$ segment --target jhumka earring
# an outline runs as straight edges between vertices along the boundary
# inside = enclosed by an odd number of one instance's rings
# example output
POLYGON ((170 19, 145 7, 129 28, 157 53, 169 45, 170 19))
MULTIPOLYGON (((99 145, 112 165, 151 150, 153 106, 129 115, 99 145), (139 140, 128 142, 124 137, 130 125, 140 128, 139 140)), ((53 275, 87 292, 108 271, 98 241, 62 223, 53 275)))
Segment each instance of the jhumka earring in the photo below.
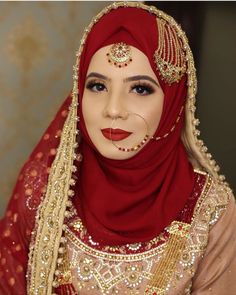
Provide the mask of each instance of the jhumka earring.
POLYGON ((149 132, 149 128, 148 124, 144 118, 140 115, 136 113, 127 113, 130 115, 134 115, 142 119, 145 124, 146 128, 146 132, 144 138, 136 145, 130 148, 126 148, 119 146, 113 141, 112 137, 112 133, 111 131, 114 127, 114 122, 118 119, 113 119, 111 124, 110 131, 110 138, 113 145, 119 150, 123 152, 130 152, 139 150, 148 140, 150 137, 149 132))
POLYGON ((123 67, 127 66, 132 60, 132 54, 130 46, 125 43, 121 42, 120 43, 116 43, 112 45, 108 53, 106 54, 108 58, 108 62, 113 65, 120 68, 123 67))

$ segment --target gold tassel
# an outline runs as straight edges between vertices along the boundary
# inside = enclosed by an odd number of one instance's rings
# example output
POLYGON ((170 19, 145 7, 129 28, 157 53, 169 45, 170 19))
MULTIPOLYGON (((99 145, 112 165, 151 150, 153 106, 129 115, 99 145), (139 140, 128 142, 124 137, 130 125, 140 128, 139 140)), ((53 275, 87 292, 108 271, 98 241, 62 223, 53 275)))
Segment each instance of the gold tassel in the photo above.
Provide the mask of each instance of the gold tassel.
POLYGON ((166 83, 171 84, 175 82, 179 82, 186 71, 186 60, 185 53, 183 49, 183 45, 180 40, 180 38, 177 38, 177 34, 174 30, 174 27, 167 25, 165 21, 161 19, 157 18, 158 38, 158 47, 154 54, 154 59, 156 63, 158 72, 159 71, 162 78, 166 83))
POLYGON ((145 293, 147 295, 164 295, 168 289, 168 284, 174 272, 176 264, 185 246, 186 238, 188 235, 190 228, 190 224, 185 223, 176 221, 173 221, 168 231, 170 235, 164 253, 156 267, 155 271, 146 288, 145 293))

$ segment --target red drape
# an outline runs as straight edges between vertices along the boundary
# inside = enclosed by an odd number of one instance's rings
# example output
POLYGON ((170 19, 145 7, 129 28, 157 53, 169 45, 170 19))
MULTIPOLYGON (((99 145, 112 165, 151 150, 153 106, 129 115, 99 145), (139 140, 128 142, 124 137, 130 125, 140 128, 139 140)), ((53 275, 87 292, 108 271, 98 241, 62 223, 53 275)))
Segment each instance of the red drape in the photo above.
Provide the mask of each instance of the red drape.
POLYGON ((35 218, 36 210, 45 192, 50 167, 55 156, 55 153, 60 140, 60 134, 67 115, 69 105, 71 101, 71 97, 69 96, 62 105, 53 121, 45 132, 42 138, 35 148, 27 161, 21 170, 11 198, 4 217, 0 222, 0 295, 26 295, 26 277, 28 257, 29 247, 32 232, 35 225, 35 218))

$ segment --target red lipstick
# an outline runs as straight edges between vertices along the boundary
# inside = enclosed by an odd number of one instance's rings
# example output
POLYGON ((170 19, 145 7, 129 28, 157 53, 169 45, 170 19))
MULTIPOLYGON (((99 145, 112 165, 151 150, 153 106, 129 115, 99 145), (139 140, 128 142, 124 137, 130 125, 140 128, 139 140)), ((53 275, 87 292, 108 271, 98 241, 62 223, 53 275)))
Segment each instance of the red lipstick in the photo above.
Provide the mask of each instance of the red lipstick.
POLYGON ((122 140, 126 138, 132 134, 132 132, 125 131, 121 129, 116 129, 108 128, 104 128, 106 129, 101 129, 101 131, 104 137, 110 140, 117 141, 122 140))

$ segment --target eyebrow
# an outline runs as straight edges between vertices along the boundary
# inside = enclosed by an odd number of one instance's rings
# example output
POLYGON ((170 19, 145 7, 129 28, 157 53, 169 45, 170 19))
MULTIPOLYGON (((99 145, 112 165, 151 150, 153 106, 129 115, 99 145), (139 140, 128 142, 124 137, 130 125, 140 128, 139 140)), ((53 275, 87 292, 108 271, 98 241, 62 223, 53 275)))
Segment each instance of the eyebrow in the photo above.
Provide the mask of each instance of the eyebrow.
POLYGON ((147 80, 151 82, 157 86, 160 87, 160 86, 154 79, 149 76, 145 75, 138 75, 130 77, 124 79, 124 82, 128 82, 142 80, 147 80))
MULTIPOLYGON (((132 76, 124 79, 124 82, 138 81, 141 80, 147 80, 151 82, 157 86, 160 87, 160 86, 154 79, 149 76, 145 75, 134 75, 136 76, 132 76)), ((106 81, 110 81, 111 79, 99 73, 93 72, 91 72, 86 78, 86 80, 92 77, 93 77, 105 80, 106 81)))

